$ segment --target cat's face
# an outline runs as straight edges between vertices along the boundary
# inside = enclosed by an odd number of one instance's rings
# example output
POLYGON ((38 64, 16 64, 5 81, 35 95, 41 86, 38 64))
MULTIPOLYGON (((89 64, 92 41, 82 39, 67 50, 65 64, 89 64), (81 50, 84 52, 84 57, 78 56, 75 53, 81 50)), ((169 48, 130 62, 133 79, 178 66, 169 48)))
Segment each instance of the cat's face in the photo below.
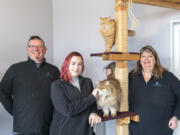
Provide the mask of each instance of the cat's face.
POLYGON ((103 95, 105 96, 111 94, 112 89, 114 89, 114 86, 107 80, 103 81, 98 82, 96 87, 98 90, 99 95, 102 96, 100 95, 104 96, 103 95))
POLYGON ((115 30, 115 21, 113 19, 107 18, 100 18, 100 29, 101 33, 102 33, 106 35, 109 34, 107 35, 111 34, 114 34, 115 30))

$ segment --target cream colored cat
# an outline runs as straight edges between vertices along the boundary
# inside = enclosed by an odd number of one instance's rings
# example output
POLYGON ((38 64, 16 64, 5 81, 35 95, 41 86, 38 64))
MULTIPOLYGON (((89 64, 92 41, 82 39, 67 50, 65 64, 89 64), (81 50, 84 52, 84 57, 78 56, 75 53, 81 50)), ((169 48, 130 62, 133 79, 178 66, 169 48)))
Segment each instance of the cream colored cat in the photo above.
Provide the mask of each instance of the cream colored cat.
POLYGON ((119 83, 116 79, 110 78, 108 79, 107 79, 103 81, 101 81, 97 83, 97 87, 96 87, 98 90, 99 95, 97 100, 97 104, 101 109, 102 107, 103 112, 103 116, 109 116, 110 111, 111 112, 111 116, 113 116, 113 117, 117 115, 117 111, 119 111, 120 102, 121 92, 119 83))

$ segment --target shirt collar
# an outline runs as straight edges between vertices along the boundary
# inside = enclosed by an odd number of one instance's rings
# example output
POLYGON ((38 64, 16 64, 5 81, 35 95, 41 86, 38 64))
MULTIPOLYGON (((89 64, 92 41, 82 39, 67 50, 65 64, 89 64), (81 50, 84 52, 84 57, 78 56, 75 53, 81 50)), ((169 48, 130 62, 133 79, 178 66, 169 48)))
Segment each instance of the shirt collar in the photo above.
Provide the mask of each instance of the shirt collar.
MULTIPOLYGON (((29 57, 28 56, 28 60, 27 61, 31 63, 35 63, 36 65, 36 62, 29 57)), ((46 63, 46 59, 44 58, 40 65, 44 65, 46 63)))

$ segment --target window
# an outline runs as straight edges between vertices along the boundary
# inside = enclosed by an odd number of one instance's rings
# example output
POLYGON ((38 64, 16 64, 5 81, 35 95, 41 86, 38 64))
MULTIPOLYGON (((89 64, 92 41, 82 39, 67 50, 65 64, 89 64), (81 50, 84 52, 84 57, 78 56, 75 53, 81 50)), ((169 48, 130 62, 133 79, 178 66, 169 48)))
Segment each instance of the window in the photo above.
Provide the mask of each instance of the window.
POLYGON ((172 40, 171 45, 171 70, 180 80, 180 21, 173 21, 171 27, 171 42, 172 40))

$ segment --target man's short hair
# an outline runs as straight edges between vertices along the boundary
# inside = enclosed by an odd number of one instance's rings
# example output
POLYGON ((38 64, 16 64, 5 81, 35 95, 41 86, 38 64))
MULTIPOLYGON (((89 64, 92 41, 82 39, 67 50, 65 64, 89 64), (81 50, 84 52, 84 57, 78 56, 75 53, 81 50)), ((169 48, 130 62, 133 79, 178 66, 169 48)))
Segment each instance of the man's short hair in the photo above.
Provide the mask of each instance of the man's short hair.
POLYGON ((42 41, 44 46, 45 46, 45 44, 43 40, 40 36, 34 35, 35 36, 31 36, 28 41, 28 46, 31 39, 32 40, 37 39, 42 41))

